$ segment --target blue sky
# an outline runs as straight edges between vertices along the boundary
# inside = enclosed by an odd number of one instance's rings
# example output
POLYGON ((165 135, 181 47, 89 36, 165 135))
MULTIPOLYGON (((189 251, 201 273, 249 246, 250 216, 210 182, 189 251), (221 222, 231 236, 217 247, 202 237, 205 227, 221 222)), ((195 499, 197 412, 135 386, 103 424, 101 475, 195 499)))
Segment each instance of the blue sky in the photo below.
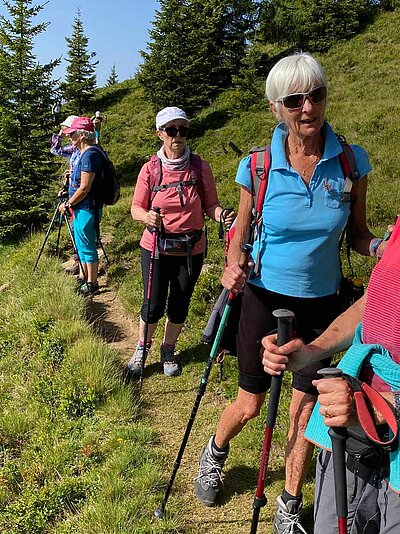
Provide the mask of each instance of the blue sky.
MULTIPOLYGON (((112 65, 115 63, 119 81, 130 78, 134 75, 141 60, 139 50, 144 50, 149 39, 148 31, 154 18, 155 12, 160 6, 157 0, 86 0, 82 1, 70 0, 50 0, 33 22, 45 21, 51 23, 45 32, 36 38, 35 53, 40 63, 45 63, 61 56, 66 57, 67 47, 65 36, 71 37, 73 21, 79 6, 81 12, 85 35, 89 38, 89 51, 96 52, 99 63, 96 69, 98 87, 104 85, 111 71, 112 65)), ((60 67, 55 69, 55 78, 64 78, 66 63, 63 59, 60 67)), ((33 4, 44 4, 45 0, 34 0, 33 4)), ((1 1, 0 8, 1 12, 5 9, 1 1)))

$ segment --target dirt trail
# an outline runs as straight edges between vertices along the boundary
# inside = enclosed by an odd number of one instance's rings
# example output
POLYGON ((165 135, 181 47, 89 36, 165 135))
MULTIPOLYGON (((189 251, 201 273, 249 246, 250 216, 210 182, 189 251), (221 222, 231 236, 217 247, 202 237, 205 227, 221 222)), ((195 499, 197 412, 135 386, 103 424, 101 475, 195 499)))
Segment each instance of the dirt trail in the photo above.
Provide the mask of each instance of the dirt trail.
MULTIPOLYGON (((223 505, 215 508, 205 508, 194 495, 193 482, 197 469, 199 452, 215 429, 220 414, 226 402, 214 387, 209 387, 201 403, 168 503, 168 508, 178 512, 181 518, 181 534, 244 534, 250 531, 253 500, 257 470, 244 465, 240 457, 240 447, 233 448, 230 457, 235 465, 226 475, 223 505)), ((141 393, 144 404, 145 413, 151 417, 151 425, 159 437, 159 451, 165 458, 165 476, 169 479, 188 421, 196 396, 201 376, 187 364, 181 376, 171 379, 163 375, 158 356, 158 347, 150 351, 146 365, 144 386, 141 393)), ((137 319, 128 315, 119 299, 117 292, 107 286, 104 275, 99 277, 100 293, 94 297, 88 306, 88 319, 96 328, 105 341, 120 352, 124 363, 129 359, 133 351, 137 333, 137 319)), ((269 504, 267 509, 262 510, 258 533, 265 534, 272 532, 270 525, 270 515, 272 511, 269 504)))

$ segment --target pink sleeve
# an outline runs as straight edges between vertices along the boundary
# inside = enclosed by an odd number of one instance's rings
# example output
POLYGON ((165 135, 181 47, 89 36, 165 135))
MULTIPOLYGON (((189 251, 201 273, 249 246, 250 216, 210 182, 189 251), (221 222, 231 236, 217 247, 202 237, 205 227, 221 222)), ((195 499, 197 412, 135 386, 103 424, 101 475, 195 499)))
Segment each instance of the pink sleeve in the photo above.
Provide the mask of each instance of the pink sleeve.
POLYGON ((139 172, 132 200, 132 206, 140 207, 147 210, 149 206, 150 202, 150 193, 151 195, 149 184, 149 163, 145 163, 139 172))
POLYGON ((202 206, 205 210, 218 204, 219 204, 217 193, 215 180, 210 166, 207 161, 202 160, 202 176, 205 193, 205 206, 202 206))

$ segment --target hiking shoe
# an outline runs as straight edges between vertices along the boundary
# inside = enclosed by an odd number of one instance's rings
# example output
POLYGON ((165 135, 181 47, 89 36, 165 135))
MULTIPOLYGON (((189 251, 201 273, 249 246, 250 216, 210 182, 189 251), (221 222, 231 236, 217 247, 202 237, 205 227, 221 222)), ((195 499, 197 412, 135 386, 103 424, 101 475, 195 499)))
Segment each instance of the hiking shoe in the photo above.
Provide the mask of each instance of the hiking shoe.
POLYGON ((277 509, 273 525, 273 534, 307 534, 300 521, 300 516, 302 509, 302 502, 298 502, 297 500, 290 500, 285 504, 280 495, 277 499, 277 509))
POLYGON ((86 282, 86 280, 85 279, 81 277, 77 277, 76 280, 76 284, 78 289, 82 287, 86 282))
POLYGON ((161 362, 163 365, 163 370, 165 375, 170 377, 179 375, 181 371, 181 366, 179 358, 175 354, 174 348, 167 347, 162 344, 160 350, 161 358, 161 362))
MULTIPOLYGON (((130 374, 138 377, 141 375, 142 367, 142 361, 144 363, 144 346, 138 344, 133 355, 132 356, 127 365, 127 369, 130 374)), ((147 345, 146 357, 151 346, 147 345)))
POLYGON ((219 458, 216 457, 212 449, 213 436, 202 450, 200 457, 198 474, 195 480, 195 493, 199 500, 206 506, 215 506, 218 498, 219 492, 223 484, 221 473, 229 452, 221 453, 219 458))
POLYGON ((93 296, 98 293, 99 289, 99 287, 98 283, 86 282, 80 286, 78 292, 85 296, 93 296))

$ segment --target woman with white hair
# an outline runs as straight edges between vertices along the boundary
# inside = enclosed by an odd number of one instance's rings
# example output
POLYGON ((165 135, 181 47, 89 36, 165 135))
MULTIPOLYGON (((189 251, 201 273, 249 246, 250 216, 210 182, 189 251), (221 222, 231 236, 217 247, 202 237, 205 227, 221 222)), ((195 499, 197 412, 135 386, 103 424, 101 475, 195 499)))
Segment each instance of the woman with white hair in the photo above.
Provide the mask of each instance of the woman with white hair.
POLYGON ((99 225, 102 206, 96 198, 92 187, 95 180, 101 180, 105 159, 100 148, 89 150, 95 143, 94 125, 89 117, 77 117, 72 122, 70 127, 64 129, 64 133, 70 136, 72 146, 79 150, 80 156, 71 175, 69 183, 69 199, 60 205, 59 211, 63 212, 68 209, 72 209, 74 217, 74 235, 77 249, 84 271, 79 273, 80 292, 87 296, 92 296, 98 292, 97 278, 98 274, 98 257, 96 245, 99 231, 99 225))
MULTIPOLYGON (((248 421, 258 415, 270 385, 270 376, 264 372, 260 355, 261 338, 277 327, 272 312, 277 308, 291 309, 296 315, 296 334, 309 342, 315 337, 314 330, 324 329, 340 313, 337 292, 340 279, 339 238, 350 216, 350 202, 343 193, 345 180, 339 159, 342 145, 325 118, 328 85, 322 66, 308 53, 299 53, 281 59, 270 71, 266 84, 266 93, 271 111, 279 122, 273 134, 271 144, 271 163, 266 194, 262 210, 263 222, 260 238, 254 243, 253 254, 260 262, 258 275, 247 278, 238 265, 241 245, 248 240, 253 201, 250 156, 244 158, 239 164, 236 181, 241 187, 237 229, 229 249, 228 262, 222 280, 223 286, 236 293, 244 287, 242 309, 237 342, 239 365, 239 390, 236 400, 224 410, 215 434, 204 449, 200 459, 200 468, 195 484, 197 497, 207 506, 216 504, 221 484, 221 471, 228 453, 230 440, 237 435, 248 421)), ((290 425, 286 451, 286 479, 284 492, 277 500, 278 507, 274 523, 274 533, 305 533, 299 519, 302 505, 302 486, 312 454, 312 445, 304 439, 303 432, 316 401, 317 391, 312 384, 318 368, 317 364, 293 374, 293 394, 289 413, 290 425)), ((355 198, 352 207, 352 247, 362 255, 379 254, 382 247, 368 228, 366 222, 366 202, 367 174, 371 169, 367 154, 360 146, 351 145, 360 178, 354 182, 355 198)), ((324 360, 319 367, 326 367, 329 362, 324 360)))

